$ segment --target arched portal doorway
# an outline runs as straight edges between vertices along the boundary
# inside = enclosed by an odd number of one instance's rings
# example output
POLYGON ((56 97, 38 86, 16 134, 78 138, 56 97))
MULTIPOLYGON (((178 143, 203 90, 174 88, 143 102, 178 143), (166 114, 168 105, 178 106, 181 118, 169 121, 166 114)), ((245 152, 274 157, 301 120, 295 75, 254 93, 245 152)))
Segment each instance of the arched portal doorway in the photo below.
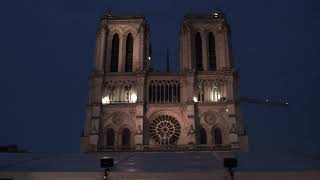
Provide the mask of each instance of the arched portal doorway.
POLYGON ((207 136, 206 131, 201 125, 199 133, 200 139, 200 144, 207 144, 207 136))
POLYGON ((222 143, 222 133, 220 128, 214 128, 213 131, 213 140, 214 140, 213 144, 217 145, 221 145, 222 143))
POLYGON ((124 128, 122 131, 122 146, 130 146, 130 130, 128 128, 124 128))
POLYGON ((113 129, 112 128, 108 128, 106 133, 107 135, 107 140, 106 145, 109 146, 114 146, 115 144, 115 133, 113 129))

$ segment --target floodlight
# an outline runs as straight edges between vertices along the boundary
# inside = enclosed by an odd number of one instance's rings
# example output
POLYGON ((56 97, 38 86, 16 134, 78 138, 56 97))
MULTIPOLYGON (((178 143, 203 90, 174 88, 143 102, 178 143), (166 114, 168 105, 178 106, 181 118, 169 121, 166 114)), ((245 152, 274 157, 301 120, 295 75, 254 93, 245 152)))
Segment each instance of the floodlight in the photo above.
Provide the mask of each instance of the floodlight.
POLYGON ((110 168, 114 166, 114 159, 110 157, 102 157, 100 160, 100 167, 103 168, 110 168))
POLYGON ((229 169, 236 168, 238 164, 238 162, 236 158, 224 158, 224 167, 229 169))

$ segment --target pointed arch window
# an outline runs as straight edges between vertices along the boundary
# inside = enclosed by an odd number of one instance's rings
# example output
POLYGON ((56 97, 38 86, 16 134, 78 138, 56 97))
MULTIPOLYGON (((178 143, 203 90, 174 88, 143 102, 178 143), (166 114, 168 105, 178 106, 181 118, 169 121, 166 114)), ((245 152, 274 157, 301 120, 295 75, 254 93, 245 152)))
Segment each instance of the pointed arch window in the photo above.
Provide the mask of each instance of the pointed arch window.
POLYGON ((206 130, 202 127, 200 127, 200 134, 199 132, 200 136, 200 144, 207 144, 207 137, 206 130))
POLYGON ((214 141, 214 144, 217 145, 221 145, 222 143, 222 136, 221 129, 219 128, 215 128, 213 132, 214 139, 213 137, 214 141))
POLYGON ((202 42, 200 33, 199 32, 196 34, 195 41, 195 50, 196 66, 196 70, 201 71, 203 70, 202 55, 202 42))
POLYGON ((118 34, 114 34, 112 41, 111 59, 111 64, 110 71, 113 72, 118 72, 118 67, 119 51, 119 36, 118 34))
POLYGON ((128 128, 124 128, 122 132, 122 146, 130 146, 130 130, 128 128))
POLYGON ((133 38, 131 33, 129 33, 126 40, 126 53, 125 68, 125 72, 132 72, 133 60, 133 38))
POLYGON ((209 66, 209 70, 213 71, 216 70, 216 55, 215 40, 214 36, 212 32, 210 32, 208 36, 208 54, 209 66))
POLYGON ((115 133, 113 129, 112 128, 108 128, 106 134, 107 136, 106 141, 107 139, 106 145, 109 146, 114 146, 115 140, 115 133))

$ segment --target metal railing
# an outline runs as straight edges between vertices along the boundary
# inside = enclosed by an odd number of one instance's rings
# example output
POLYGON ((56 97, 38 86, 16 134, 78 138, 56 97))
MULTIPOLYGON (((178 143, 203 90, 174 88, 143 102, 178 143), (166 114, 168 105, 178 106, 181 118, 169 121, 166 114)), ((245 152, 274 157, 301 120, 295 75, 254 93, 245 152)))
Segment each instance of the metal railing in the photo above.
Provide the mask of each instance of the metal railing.
POLYGON ((134 151, 141 152, 163 152, 182 151, 221 151, 234 150, 238 150, 231 147, 231 145, 145 145, 125 146, 109 146, 101 145, 99 146, 90 146, 89 151, 90 152, 130 152, 134 151))

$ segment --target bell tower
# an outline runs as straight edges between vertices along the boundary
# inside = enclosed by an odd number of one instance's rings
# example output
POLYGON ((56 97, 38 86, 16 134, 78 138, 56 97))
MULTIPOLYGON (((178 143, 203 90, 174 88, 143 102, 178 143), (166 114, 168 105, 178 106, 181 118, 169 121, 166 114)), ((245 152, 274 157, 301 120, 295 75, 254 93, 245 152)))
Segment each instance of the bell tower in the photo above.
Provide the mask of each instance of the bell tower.
POLYGON ((144 100, 144 85, 145 77, 150 65, 149 45, 150 43, 149 26, 144 16, 114 16, 109 12, 100 18, 98 30, 96 34, 96 44, 94 68, 89 78, 89 95, 87 109, 85 129, 82 134, 81 141, 81 151, 85 152, 89 151, 97 151, 98 145, 110 145, 115 146, 123 144, 132 143, 129 145, 142 144, 143 119, 144 107, 142 103, 144 100), (124 133, 126 136, 118 137, 119 132, 124 133), (116 129, 112 126, 121 126, 121 128, 116 129), (123 112, 119 113, 120 108, 123 112))
POLYGON ((209 15, 186 15, 180 33, 180 63, 181 71, 190 70, 192 69, 196 71, 212 71, 228 69, 232 68, 231 50, 230 39, 230 29, 226 19, 223 13, 218 11, 216 11, 209 15))
POLYGON ((114 16, 109 12, 101 18, 100 22, 100 26, 97 33, 96 57, 95 70, 100 71, 105 73, 114 72, 133 72, 145 70, 149 69, 149 63, 148 59, 149 55, 149 44, 150 40, 149 31, 149 27, 144 16, 114 16))
POLYGON ((233 67, 231 51, 231 38, 230 27, 224 14, 218 10, 210 14, 189 14, 185 16, 180 32, 180 71, 184 76, 186 82, 182 88, 183 99, 193 111, 192 115, 194 123, 196 144, 210 144, 214 145, 229 144, 231 149, 243 148, 241 140, 244 133, 241 120, 239 101, 239 78, 238 71, 233 67))

